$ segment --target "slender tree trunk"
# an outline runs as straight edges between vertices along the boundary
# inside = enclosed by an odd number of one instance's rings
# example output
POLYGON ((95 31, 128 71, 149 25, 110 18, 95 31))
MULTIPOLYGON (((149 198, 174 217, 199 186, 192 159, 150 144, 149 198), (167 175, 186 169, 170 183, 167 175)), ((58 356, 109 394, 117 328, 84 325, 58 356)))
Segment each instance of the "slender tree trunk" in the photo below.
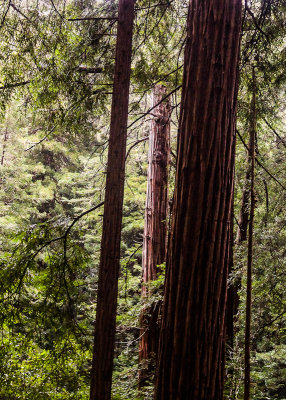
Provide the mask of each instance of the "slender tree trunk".
MULTIPOLYGON (((234 340, 234 320, 236 313, 235 311, 238 305, 238 300, 239 302, 237 283, 233 282, 228 286, 227 293, 227 297, 226 320, 226 338, 228 346, 232 351, 234 340)), ((230 274, 233 270, 234 263, 233 260, 234 235, 233 229, 234 211, 234 205, 232 204, 231 214, 230 237, 230 248, 231 246, 229 265, 229 272, 230 274)), ((234 148, 235 151, 235 145, 234 148)))
POLYGON ((226 307, 228 270, 231 248, 230 244, 231 208, 233 196, 233 182, 235 122, 237 77, 237 68, 239 55, 241 14, 241 0, 191 0, 188 21, 178 145, 178 155, 173 214, 172 231, 167 260, 167 271, 155 393, 155 400, 220 400, 223 396, 224 362, 225 312, 226 307))
MULTIPOLYGON (((249 220, 249 211, 250 189, 251 158, 248 154, 247 163, 247 168, 246 172, 244 185, 241 202, 241 205, 238 222, 238 227, 235 242, 232 240, 232 244, 240 244, 247 240, 247 232, 249 220)), ((241 278, 238 278, 232 282, 228 289, 227 316, 227 337, 228 343, 232 348, 235 334, 234 329, 234 324, 236 320, 239 306, 239 291, 241 287, 241 278)), ((233 264, 233 259, 232 261, 230 271, 231 272, 233 264)))
MULTIPOLYGON (((144 232, 143 245, 142 270, 143 283, 142 290, 142 298, 145 302, 151 294, 150 290, 147 285, 152 281, 157 279, 158 265, 163 264, 166 260, 167 219, 168 201, 168 166, 170 159, 170 103, 168 98, 153 110, 154 118, 152 119, 149 140, 148 169, 147 180, 147 189, 144 232)), ((158 313, 161 305, 157 303, 144 308, 140 317, 140 326, 139 361, 142 363, 139 375, 139 387, 144 387, 154 368, 159 340, 159 336, 158 313)), ((153 99, 153 106, 160 102, 166 93, 166 87, 158 85, 154 88, 153 99)))
POLYGON ((250 398, 250 345, 251 317, 251 308, 252 286, 253 240, 254 215, 255 203, 254 181, 255 177, 255 149, 256 127, 256 87, 255 70, 253 66, 253 84, 252 109, 250 136, 250 148, 249 146, 251 162, 250 180, 251 184, 250 189, 250 210, 249 225, 248 248, 247 277, 247 288, 246 311, 245 336, 245 362, 244 385, 244 400, 249 400, 250 398))
POLYGON ((4 163, 6 150, 6 146, 8 138, 8 128, 6 127, 3 138, 2 157, 1 155, 1 164, 3 167, 4 163))
POLYGON ((125 169, 126 140, 127 132, 128 108, 130 77, 132 45, 132 32, 134 16, 134 0, 119 0, 117 41, 112 104, 107 172, 101 250, 99 273, 96 319, 90 396, 90 400, 111 400, 111 390, 115 335, 119 269, 120 265, 120 248, 125 169))
POLYGON ((236 238, 236 243, 239 244, 247 240, 247 231, 249 219, 249 209, 250 191, 249 187, 251 186, 249 185, 250 179, 250 174, 251 166, 250 168, 251 161, 249 155, 248 157, 248 162, 243 191, 242 195, 241 206, 238 222, 238 226, 236 238))

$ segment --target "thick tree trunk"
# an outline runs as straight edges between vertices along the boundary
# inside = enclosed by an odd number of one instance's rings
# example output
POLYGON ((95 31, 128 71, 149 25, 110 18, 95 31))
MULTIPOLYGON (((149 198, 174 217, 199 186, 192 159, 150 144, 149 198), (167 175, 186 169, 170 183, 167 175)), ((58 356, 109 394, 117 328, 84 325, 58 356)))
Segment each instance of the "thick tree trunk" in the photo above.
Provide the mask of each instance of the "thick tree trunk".
POLYGON ((116 54, 113 93, 111 116, 109 146, 105 198, 99 275, 94 344, 90 398, 92 400, 111 400, 111 389, 114 349, 119 268, 120 264, 120 248, 124 186, 127 126, 132 44, 132 32, 134 16, 134 0, 119 0, 118 24, 116 54))
POLYGON ((225 318, 228 270, 231 248, 230 244, 231 208, 233 197, 233 182, 235 119, 236 104, 237 72, 239 53, 241 17, 241 0, 191 0, 188 21, 178 146, 178 156, 171 237, 167 260, 167 271, 155 393, 155 400, 220 400, 223 396, 225 318))
POLYGON ((251 308, 252 286, 253 240, 254 215, 255 203, 254 181, 255 177, 255 150, 256 128, 256 87, 255 70, 253 66, 253 82, 252 109, 250 137, 250 145, 249 149, 251 162, 250 179, 250 205, 249 224, 248 247, 247 277, 247 287, 246 310, 245 337, 245 360, 244 383, 244 400, 249 400, 250 396, 250 351, 251 317, 251 308))
MULTIPOLYGON (((152 281, 157 279, 158 265, 163 264, 166 260, 167 219, 168 201, 168 166, 170 159, 170 105, 169 98, 156 107, 153 111, 154 117, 151 123, 151 129, 149 139, 147 186, 143 247, 142 264, 142 298, 145 302, 151 294, 147 285, 152 281)), ((154 368, 158 348, 159 336, 158 313, 160 308, 160 304, 154 304, 144 308, 140 317, 140 327, 139 360, 141 363, 141 367, 139 375, 139 387, 145 386, 154 368)), ((166 93, 166 87, 158 85, 154 88, 153 101, 153 106, 159 103, 166 93)))

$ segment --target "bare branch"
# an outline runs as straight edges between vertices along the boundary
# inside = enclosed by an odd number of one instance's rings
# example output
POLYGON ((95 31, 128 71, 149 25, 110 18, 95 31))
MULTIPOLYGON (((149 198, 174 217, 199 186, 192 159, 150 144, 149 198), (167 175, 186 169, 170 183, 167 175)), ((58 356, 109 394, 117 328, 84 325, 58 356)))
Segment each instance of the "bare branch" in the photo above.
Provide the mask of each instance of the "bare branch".
POLYGON ((149 136, 147 136, 138 140, 132 145, 129 148, 126 154, 125 160, 127 159, 132 149, 140 143, 149 139, 149 136))
POLYGON ((282 143, 285 148, 286 146, 286 144, 285 139, 283 139, 267 120, 264 117, 263 119, 266 124, 272 131, 277 137, 281 143, 282 143))
MULTIPOLYGON (((256 156, 255 159, 257 163, 272 179, 285 190, 286 190, 286 187, 270 172, 269 171, 258 159, 256 156)), ((245 142, 237 129, 236 128, 236 132, 239 138, 243 144, 246 149, 247 149, 248 153, 250 153, 250 149, 249 148, 245 142)))
POLYGON ((12 3, 10 3, 11 7, 23 17, 30 22, 32 22, 27 16, 12 3))
POLYGON ((166 100, 167 98, 173 94, 183 86, 181 85, 180 85, 174 89, 160 100, 157 104, 153 106, 139 117, 128 126, 127 129, 130 129, 134 124, 147 115, 151 113, 150 112, 160 104, 166 100))

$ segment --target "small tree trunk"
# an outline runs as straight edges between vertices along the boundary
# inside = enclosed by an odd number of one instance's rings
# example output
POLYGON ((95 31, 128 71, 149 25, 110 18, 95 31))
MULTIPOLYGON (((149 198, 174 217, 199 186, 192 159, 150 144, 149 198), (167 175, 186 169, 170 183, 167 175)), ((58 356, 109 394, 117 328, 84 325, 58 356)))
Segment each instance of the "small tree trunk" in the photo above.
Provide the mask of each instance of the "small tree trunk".
POLYGON ((3 145, 2 150, 1 163, 2 167, 4 164, 5 156, 7 140, 8 140, 8 128, 6 127, 3 138, 3 145))
POLYGON ((134 15, 134 0, 119 0, 118 23, 115 67, 110 130, 105 199, 104 207, 103 228, 101 246, 101 255, 99 271, 98 291, 94 343, 90 398, 92 400, 111 400, 111 390, 115 335, 119 269, 120 265, 120 248, 125 169, 125 163, 127 128, 130 77, 132 45, 132 34, 134 15))
POLYGON ((256 85, 255 70, 253 66, 253 85, 252 108, 252 113, 250 135, 250 149, 249 147, 251 161, 250 180, 251 184, 250 191, 250 210, 249 225, 248 248, 247 277, 247 288, 246 311, 245 336, 245 362, 244 385, 244 400, 250 400, 250 342, 251 318, 251 308, 252 286, 252 274, 253 252, 253 232, 254 220, 255 198, 254 186, 255 172, 255 148, 256 126, 256 85))
POLYGON ((171 238, 169 244, 167 260, 167 270, 156 382, 155 387, 155 400, 221 400, 223 396, 225 316, 227 293, 227 282, 230 257, 232 249, 230 245, 231 213, 233 194, 233 185, 235 118, 237 89, 237 70, 239 54, 241 21, 241 0, 191 0, 190 5, 187 30, 178 143, 178 153, 171 238))
MULTIPOLYGON (((248 154, 247 161, 247 167, 242 197, 236 237, 235 242, 232 237, 232 245, 236 244, 240 244, 247 240, 247 231, 249 220, 249 211, 250 189, 251 158, 248 154)), ((239 305, 239 291, 241 287, 241 278, 238 278, 232 281, 228 289, 227 316, 227 340, 230 347, 233 348, 234 334, 235 336, 234 326, 237 316, 239 305)), ((233 260, 231 261, 230 272, 231 272, 233 268, 233 260)), ((233 238, 233 232, 232 235, 233 238)))
POLYGON ((243 191, 242 195, 241 206, 238 222, 238 226, 236 238, 235 243, 239 244, 247 240, 247 231, 249 219, 249 211, 250 189, 250 184, 251 164, 251 160, 249 156, 248 157, 248 162, 243 191))
MULTIPOLYGON (((153 111, 154 117, 151 123, 151 129, 149 139, 147 186, 143 247, 142 264, 142 300, 146 301, 151 293, 147 285, 152 281, 157 279, 158 265, 165 263, 166 249, 167 227, 168 191, 168 166, 170 158, 170 105, 169 98, 156 107, 153 111)), ((140 327, 139 360, 142 364, 139 374, 139 388, 144 387, 154 368, 158 346, 159 337, 158 313, 160 308, 160 304, 153 304, 143 309, 140 318, 140 327)), ((159 103, 166 93, 166 87, 159 85, 154 88, 153 101, 153 106, 159 103)))

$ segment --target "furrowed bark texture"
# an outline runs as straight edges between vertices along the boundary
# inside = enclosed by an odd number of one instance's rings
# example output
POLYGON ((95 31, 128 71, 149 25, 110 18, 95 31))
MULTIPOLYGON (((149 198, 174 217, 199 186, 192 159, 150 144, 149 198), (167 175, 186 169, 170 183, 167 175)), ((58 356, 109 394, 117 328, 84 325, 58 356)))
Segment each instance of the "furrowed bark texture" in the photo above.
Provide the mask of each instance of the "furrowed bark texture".
MULTIPOLYGON (((153 110, 154 118, 152 119, 149 140, 147 187, 142 261, 142 299, 146 301, 149 295, 151 294, 147 284, 157 279, 157 266, 164 263, 166 259, 167 222, 168 200, 168 166, 170 159, 170 101, 167 99, 153 110)), ((153 304, 149 307, 145 307, 142 312, 140 318, 140 324, 139 361, 143 362, 139 374, 139 387, 143 387, 154 370, 158 348, 159 338, 158 311, 159 313, 160 304, 153 304)), ((163 85, 158 85, 154 88, 153 99, 153 106, 159 103, 166 94, 166 89, 163 85)))
POLYGON ((99 273, 96 320, 90 397, 91 400, 109 400, 111 396, 111 388, 114 350, 117 297, 118 289, 118 280, 120 261, 120 248, 124 186, 126 145, 130 73, 132 46, 132 32, 134 16, 134 0, 119 0, 118 23, 116 53, 111 117, 106 185, 104 208, 103 227, 99 273))
POLYGON ((251 160, 250 177, 250 205, 249 224, 248 247, 247 276, 246 320, 245 325, 245 360, 244 383, 244 400, 250 400, 250 386, 251 382, 250 377, 250 359, 251 313, 252 291, 252 275, 253 253, 253 234, 254 222, 255 200, 254 184, 255 174, 255 149, 256 127, 256 86, 255 71, 253 66, 253 80, 252 111, 250 137, 249 155, 251 160))
POLYGON ((240 42, 241 8, 241 0, 191 0, 188 21, 178 145, 178 158, 171 238, 167 258, 167 271, 155 395, 155 400, 221 400, 223 395, 225 316, 228 270, 231 248, 230 243, 231 209, 233 194, 233 180, 235 120, 237 88, 237 70, 240 42))

